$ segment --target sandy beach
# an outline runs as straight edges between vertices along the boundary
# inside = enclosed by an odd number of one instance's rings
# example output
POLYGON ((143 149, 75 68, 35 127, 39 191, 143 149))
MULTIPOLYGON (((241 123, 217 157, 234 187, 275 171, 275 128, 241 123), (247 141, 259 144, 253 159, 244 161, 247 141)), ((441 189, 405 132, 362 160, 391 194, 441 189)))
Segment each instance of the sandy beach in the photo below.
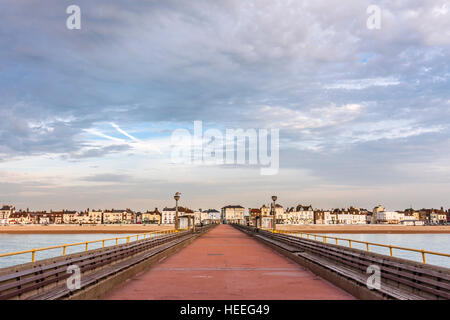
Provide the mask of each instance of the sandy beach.
POLYGON ((302 232, 307 233, 347 233, 362 234, 366 233, 381 234, 431 234, 450 233, 450 226, 414 226, 392 225, 276 225, 279 230, 302 232))
POLYGON ((100 233, 113 233, 117 234, 124 233, 142 233, 154 231, 159 231, 173 229, 173 227, 169 226, 147 225, 138 224, 118 225, 113 224, 111 225, 48 225, 16 225, 0 226, 0 233, 19 234, 67 234, 100 233))

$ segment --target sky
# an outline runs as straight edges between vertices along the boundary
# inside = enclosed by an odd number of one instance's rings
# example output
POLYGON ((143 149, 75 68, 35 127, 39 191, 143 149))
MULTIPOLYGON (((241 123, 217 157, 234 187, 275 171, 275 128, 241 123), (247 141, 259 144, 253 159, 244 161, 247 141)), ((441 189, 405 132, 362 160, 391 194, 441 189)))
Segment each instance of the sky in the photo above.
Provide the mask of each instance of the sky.
POLYGON ((356 206, 371 209, 379 203, 391 210, 430 207, 450 207, 450 0, 369 1, 363 0, 329 1, 246 0, 138 1, 100 0, 95 2, 82 0, 5 0, 0 2, 0 203, 13 204, 16 208, 45 209, 127 208, 142 210, 174 205, 173 194, 181 191, 180 205, 196 208, 218 208, 230 204, 239 204, 245 207, 259 207, 277 194, 279 203, 286 207, 302 204, 320 208, 356 206), (202 121, 203 128, 225 133, 227 129, 279 129, 279 171, 272 175, 261 175, 260 165, 211 163, 173 163, 172 152, 174 148, 173 135, 176 130, 194 131, 194 121, 202 121), (66 8, 74 3, 81 9, 81 29, 68 29, 66 8), (369 5, 377 5, 381 9, 379 29, 367 27, 369 5))

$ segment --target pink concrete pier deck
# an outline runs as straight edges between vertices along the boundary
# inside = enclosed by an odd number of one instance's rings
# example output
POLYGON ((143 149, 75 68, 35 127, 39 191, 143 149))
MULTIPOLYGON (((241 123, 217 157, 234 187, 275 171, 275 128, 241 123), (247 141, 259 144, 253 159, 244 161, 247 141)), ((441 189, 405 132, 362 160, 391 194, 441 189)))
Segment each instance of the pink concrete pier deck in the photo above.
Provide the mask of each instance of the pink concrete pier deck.
POLYGON ((105 299, 128 300, 126 299, 175 300, 248 300, 252 299, 295 300, 309 299, 313 300, 346 299, 355 299, 351 295, 315 275, 311 272, 242 232, 228 225, 219 225, 177 253, 160 262, 151 269, 130 279, 114 290, 106 294, 105 299))

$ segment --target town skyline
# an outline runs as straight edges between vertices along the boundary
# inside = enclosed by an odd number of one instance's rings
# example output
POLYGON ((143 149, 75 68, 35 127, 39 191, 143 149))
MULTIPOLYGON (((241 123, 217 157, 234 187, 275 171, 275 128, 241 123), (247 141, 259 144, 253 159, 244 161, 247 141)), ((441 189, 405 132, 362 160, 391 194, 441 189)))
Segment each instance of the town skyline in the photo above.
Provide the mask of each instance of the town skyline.
POLYGON ((355 225, 382 224, 425 225, 447 224, 450 220, 450 209, 429 209, 423 208, 418 210, 411 208, 400 211, 391 211, 379 205, 370 210, 355 207, 330 209, 314 208, 310 205, 298 205, 294 207, 285 207, 273 202, 269 206, 263 205, 259 208, 246 208, 240 205, 226 205, 219 210, 213 209, 193 209, 181 206, 159 208, 137 212, 129 208, 123 209, 100 209, 88 208, 82 211, 70 210, 52 210, 48 211, 18 210, 12 206, 3 205, 0 209, 0 225, 38 225, 59 224, 82 225, 87 224, 91 225, 104 224, 145 224, 174 225, 177 230, 177 218, 184 217, 196 224, 200 225, 204 222, 208 224, 213 223, 231 223, 260 225, 265 228, 272 228, 275 224, 298 225, 324 224, 355 225))
MULTIPOLYGON (((8 203, 0 200, 0 206, 9 206, 14 207, 16 211, 47 212, 55 211, 53 212, 69 211, 86 212, 90 210, 95 211, 122 210, 130 210, 134 212, 142 212, 151 211, 156 209, 161 210, 165 208, 175 208, 175 203, 172 205, 168 204, 161 206, 150 206, 143 208, 134 208, 130 206, 110 206, 108 207, 90 206, 82 208, 68 207, 38 208, 30 206, 22 207, 17 206, 13 203, 8 203)), ((385 206, 382 202, 371 206, 359 206, 352 204, 344 206, 323 207, 317 206, 311 203, 304 202, 300 202, 290 205, 283 205, 283 202, 276 201, 277 206, 280 205, 285 209, 295 208, 298 206, 310 206, 315 210, 325 210, 323 211, 338 209, 342 209, 346 210, 350 208, 363 209, 371 212, 376 207, 381 206, 388 211, 402 211, 410 209, 417 210, 427 209, 444 210, 450 209, 450 206, 444 206, 444 205, 424 207, 407 206, 403 208, 393 208, 385 206)), ((247 210, 255 208, 258 209, 264 206, 271 207, 273 201, 262 202, 258 205, 252 206, 245 205, 244 203, 232 202, 217 206, 203 206, 196 207, 185 205, 180 201, 178 205, 179 207, 193 210, 200 210, 204 211, 211 210, 219 210, 228 206, 240 206, 247 210)))

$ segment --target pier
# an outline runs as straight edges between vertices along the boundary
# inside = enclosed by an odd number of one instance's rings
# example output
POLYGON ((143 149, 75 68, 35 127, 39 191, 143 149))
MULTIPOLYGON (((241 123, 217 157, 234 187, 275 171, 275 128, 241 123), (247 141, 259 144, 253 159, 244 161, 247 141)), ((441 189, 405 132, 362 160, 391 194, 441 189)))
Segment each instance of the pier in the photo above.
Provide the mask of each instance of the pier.
POLYGON ((163 300, 186 299, 200 300, 205 299, 235 300, 258 299, 294 299, 355 299, 351 295, 315 275, 310 271, 285 257, 237 229, 229 225, 222 224, 213 229, 182 250, 160 262, 148 271, 134 277, 118 288, 105 295, 104 299, 159 299, 163 300))
MULTIPOLYGON (((327 300, 372 299, 417 300, 450 298, 450 269, 426 264, 425 254, 440 254, 432 252, 423 252, 423 263, 394 257, 391 245, 390 256, 370 252, 370 247, 378 244, 366 243, 366 251, 339 244, 345 239, 316 235, 289 233, 285 231, 265 230, 237 224, 214 224, 193 229, 171 230, 126 236, 117 238, 78 243, 4 254, 2 255, 30 254, 31 263, 0 269, 0 299, 41 300, 76 299, 130 300, 134 299, 157 300, 327 300), (50 249, 61 250, 62 256, 41 260, 36 259, 36 253, 50 249), (72 275, 68 270, 75 267, 79 272, 79 287, 71 287, 67 284, 72 275), (379 287, 370 287, 368 270, 378 269, 379 287), (81 245, 84 250, 73 254, 66 254, 66 247, 81 245), (102 248, 88 249, 92 242, 102 242, 102 248), (115 245, 106 246, 106 242, 112 240, 115 245)), ((412 250, 398 247, 394 249, 412 250)))

